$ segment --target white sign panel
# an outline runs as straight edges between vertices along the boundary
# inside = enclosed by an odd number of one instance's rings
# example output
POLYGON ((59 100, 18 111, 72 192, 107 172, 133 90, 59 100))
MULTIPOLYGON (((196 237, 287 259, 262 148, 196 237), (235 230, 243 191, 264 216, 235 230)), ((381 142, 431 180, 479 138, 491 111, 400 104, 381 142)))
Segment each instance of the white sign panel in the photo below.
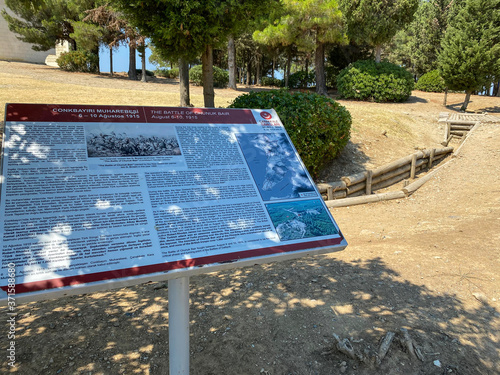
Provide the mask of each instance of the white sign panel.
POLYGON ((90 285, 121 286, 116 281, 126 281, 130 284, 158 277, 165 279, 180 270, 188 276, 196 270, 212 271, 222 264, 233 267, 344 249, 347 244, 299 157, 274 110, 202 109, 191 108, 10 104, 6 108, 5 132, 2 157, 2 179, 0 201, 1 268, 0 275, 1 300, 5 301, 12 285, 17 295, 42 295, 57 291, 83 290, 90 285))

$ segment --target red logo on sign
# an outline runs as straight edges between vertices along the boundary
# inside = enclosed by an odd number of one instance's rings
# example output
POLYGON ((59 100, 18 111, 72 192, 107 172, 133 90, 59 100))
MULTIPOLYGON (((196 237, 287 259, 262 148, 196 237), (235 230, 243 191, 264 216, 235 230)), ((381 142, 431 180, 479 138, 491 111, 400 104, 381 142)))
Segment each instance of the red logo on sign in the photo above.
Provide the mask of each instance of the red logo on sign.
POLYGON ((264 119, 266 120, 270 120, 272 118, 272 114, 271 114, 268 112, 262 111, 264 112, 260 112, 260 116, 264 119))

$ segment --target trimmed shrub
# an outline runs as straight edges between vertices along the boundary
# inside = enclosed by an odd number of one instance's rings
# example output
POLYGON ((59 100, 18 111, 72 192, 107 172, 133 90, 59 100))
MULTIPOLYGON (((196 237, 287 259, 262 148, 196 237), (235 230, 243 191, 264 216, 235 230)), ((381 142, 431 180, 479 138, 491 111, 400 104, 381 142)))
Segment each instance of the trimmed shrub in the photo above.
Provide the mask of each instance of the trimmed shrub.
POLYGON ((302 160, 313 177, 317 177, 321 169, 337 155, 346 145, 350 137, 351 115, 345 108, 331 98, 313 93, 293 92, 283 89, 261 92, 253 92, 237 97, 229 107, 234 108, 267 109, 274 108, 278 114, 302 160))
POLYGON ((99 73, 99 58, 97 55, 90 52, 77 50, 64 53, 59 56, 56 61, 59 66, 62 70, 74 72, 80 72, 99 73))
POLYGON ((379 102, 402 102, 407 100, 411 94, 414 84, 413 76, 406 70, 394 64, 386 62, 377 63, 372 60, 364 60, 353 63, 339 73, 337 80, 337 86, 340 96, 348 99, 369 100, 379 102))
MULTIPOLYGON (((146 69, 146 76, 149 77, 153 77, 155 76, 155 72, 151 71, 146 69)), ((142 76, 142 69, 136 69, 136 73, 138 76, 142 76)))
MULTIPOLYGON (((213 65, 213 77, 214 87, 221 88, 226 88, 229 82, 229 74, 227 71, 213 65)), ((189 79, 194 85, 201 86, 203 85, 202 78, 202 65, 198 65, 193 67, 189 70, 189 79)))
POLYGON ((315 84, 315 76, 314 72, 297 71, 299 72, 294 73, 289 76, 288 85, 289 88, 295 89, 302 88, 306 88, 310 86, 315 84))
POLYGON ((261 85, 263 86, 267 86, 282 87, 283 85, 283 80, 277 78, 267 77, 267 76, 261 78, 261 85))
POLYGON ((415 86, 415 89, 428 92, 445 92, 446 86, 444 79, 440 75, 438 70, 433 70, 427 73, 426 73, 420 77, 415 86))
POLYGON ((178 68, 174 68, 172 69, 158 69, 155 71, 155 75, 160 77, 171 78, 169 79, 174 79, 179 77, 179 70, 178 68))

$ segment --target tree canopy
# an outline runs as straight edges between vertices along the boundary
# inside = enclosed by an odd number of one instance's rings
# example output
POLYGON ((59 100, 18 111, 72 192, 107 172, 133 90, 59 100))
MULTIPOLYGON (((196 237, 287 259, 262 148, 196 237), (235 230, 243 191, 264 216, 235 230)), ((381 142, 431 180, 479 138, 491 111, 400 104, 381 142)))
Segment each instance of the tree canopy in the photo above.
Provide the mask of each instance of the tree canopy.
POLYGON ((380 63, 381 49, 382 45, 389 42, 398 31, 411 21, 418 7, 419 0, 341 0, 341 9, 346 20, 349 38, 360 44, 367 43, 376 48, 376 61, 380 63))
POLYGON ((179 58, 185 60, 193 59, 202 55, 205 106, 214 107, 212 56, 213 47, 225 43, 228 36, 239 28, 241 24, 256 16, 259 11, 263 11, 265 7, 271 0, 266 1, 250 0, 222 0, 187 1, 167 0, 161 2, 150 0, 114 0, 114 3, 118 4, 132 23, 140 29, 141 33, 151 40, 160 56, 167 60, 174 58, 179 58))
POLYGON ((306 0, 299 2, 292 0, 283 0, 284 10, 284 15, 274 24, 268 26, 262 31, 255 31, 254 38, 261 43, 268 44, 286 46, 296 45, 301 50, 313 50, 315 54, 316 91, 321 94, 327 94, 324 69, 325 49, 325 45, 329 43, 343 44, 347 42, 347 38, 344 33, 341 14, 336 0, 306 0))
POLYGON ((33 1, 21 0, 5 0, 7 6, 17 17, 12 16, 3 9, 2 14, 9 26, 9 30, 16 34, 21 41, 31 44, 34 51, 46 51, 54 47, 57 42, 65 40, 70 42, 76 50, 75 40, 70 36, 74 31, 72 21, 80 21, 85 15, 85 10, 92 9, 95 4, 95 0, 37 0, 33 1))
POLYGON ((440 72, 448 87, 453 90, 464 90, 467 94, 461 110, 466 110, 472 92, 478 90, 491 81, 494 75, 500 75, 500 0, 466 0, 464 5, 459 9, 457 15, 451 20, 441 44, 442 50, 438 58, 440 72))

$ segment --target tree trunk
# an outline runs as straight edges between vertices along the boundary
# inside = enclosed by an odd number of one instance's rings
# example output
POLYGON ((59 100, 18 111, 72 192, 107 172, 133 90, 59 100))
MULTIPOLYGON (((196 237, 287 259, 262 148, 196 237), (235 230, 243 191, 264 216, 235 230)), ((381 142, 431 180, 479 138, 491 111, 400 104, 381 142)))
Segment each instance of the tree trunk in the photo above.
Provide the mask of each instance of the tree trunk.
POLYGON ((376 56, 375 59, 376 63, 380 63, 381 61, 381 55, 382 47, 381 45, 377 45, 375 48, 375 52, 376 56))
POLYGON ((110 76, 113 77, 113 51, 111 46, 109 47, 110 57, 110 76))
POLYGON ((97 57, 96 65, 92 64, 91 69, 91 71, 96 73, 99 74, 100 74, 100 67, 99 50, 99 46, 96 47, 96 48, 92 50, 92 54, 93 52, 97 57))
POLYGON ((445 88, 444 97, 443 106, 445 106, 446 108, 447 104, 447 99, 448 89, 447 87, 445 88))
POLYGON ((260 56, 257 56, 256 69, 255 83, 256 85, 260 85, 261 81, 261 73, 260 75, 261 65, 260 60, 261 60, 260 56))
POLYGON ((325 72, 324 65, 324 53, 325 47, 323 43, 318 42, 316 46, 315 55, 315 67, 316 89, 316 93, 322 95, 326 95, 328 94, 326 86, 325 72))
POLYGON ((215 95, 214 91, 213 78, 213 50, 211 45, 207 45, 202 55, 202 77, 203 85, 204 107, 211 108, 215 107, 214 100, 215 95))
POLYGON ((247 75, 246 81, 248 86, 252 85, 251 78, 251 61, 250 58, 247 64, 247 72, 246 77, 247 75))
POLYGON ((237 70, 236 69, 236 51, 235 47, 234 38, 231 34, 229 37, 228 46, 228 59, 229 81, 229 88, 235 90, 237 90, 236 81, 237 70))
POLYGON ((275 62, 276 60, 274 56, 273 55, 272 66, 272 72, 271 74, 273 82, 275 78, 275 62))
POLYGON ((146 46, 144 46, 144 47, 141 54, 142 69, 142 73, 141 82, 147 82, 146 65, 146 46))
POLYGON ((472 90, 466 90, 466 96, 463 104, 460 110, 464 112, 465 112, 468 106, 472 92, 472 90))
POLYGON ((497 87, 497 91, 496 96, 499 97, 500 97, 500 82, 499 80, 497 87))
POLYGON ((289 78, 290 74, 291 66, 291 59, 292 59, 290 51, 288 51, 287 54, 287 62, 285 72, 285 87, 288 87, 289 78))
POLYGON ((129 69, 128 76, 130 80, 137 80, 136 61, 136 48, 131 46, 129 46, 129 69))
POLYGON ((180 90, 180 107, 190 107, 189 81, 189 69, 188 62, 181 58, 178 61, 179 68, 180 90))

